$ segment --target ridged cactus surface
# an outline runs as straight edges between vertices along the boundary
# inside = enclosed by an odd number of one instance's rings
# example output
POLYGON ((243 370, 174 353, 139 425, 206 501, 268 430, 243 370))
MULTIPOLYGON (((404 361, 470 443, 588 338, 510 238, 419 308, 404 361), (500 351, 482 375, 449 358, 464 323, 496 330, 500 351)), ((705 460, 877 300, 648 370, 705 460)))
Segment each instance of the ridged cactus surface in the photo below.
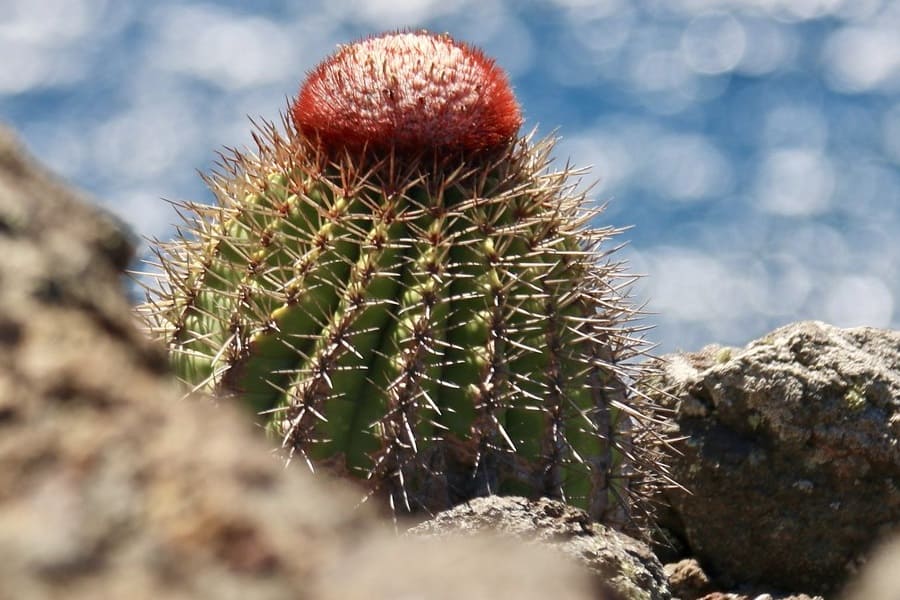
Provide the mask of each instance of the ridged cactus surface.
POLYGON ((257 127, 254 151, 232 151, 207 180, 218 201, 213 205, 183 204, 185 224, 177 240, 160 245, 161 278, 141 310, 152 331, 168 345, 177 374, 191 387, 251 405, 291 458, 367 480, 373 494, 386 496, 394 510, 438 510, 487 492, 559 497, 587 509, 596 519, 622 526, 633 516, 639 483, 664 476, 651 424, 655 408, 630 388, 644 345, 631 322, 635 313, 625 295, 630 279, 610 256, 615 229, 590 226, 601 209, 588 207, 569 169, 549 169, 552 142, 517 137, 522 117, 503 72, 483 54, 450 38, 423 33, 396 33, 345 46, 310 73, 283 124, 257 127))

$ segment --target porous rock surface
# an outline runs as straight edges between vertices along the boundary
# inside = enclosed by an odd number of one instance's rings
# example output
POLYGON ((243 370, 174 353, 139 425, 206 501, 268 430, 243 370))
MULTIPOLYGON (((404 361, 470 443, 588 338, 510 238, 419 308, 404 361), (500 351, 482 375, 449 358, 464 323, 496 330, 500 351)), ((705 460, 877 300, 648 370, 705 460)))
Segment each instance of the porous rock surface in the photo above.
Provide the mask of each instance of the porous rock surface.
POLYGON ((624 600, 667 600, 671 598, 662 565, 644 543, 590 520, 584 511, 550 499, 531 500, 521 497, 488 496, 474 499, 449 510, 439 513, 433 518, 410 529, 408 534, 430 538, 459 533, 472 534, 489 531, 518 539, 545 543, 582 563, 610 587, 608 597, 624 600))
POLYGON ((742 349, 709 346, 698 352, 665 356, 661 378, 644 384, 675 412, 669 435, 686 437, 676 445, 681 454, 672 457, 672 477, 686 489, 670 489, 666 497, 672 508, 664 523, 723 587, 755 583, 764 588, 807 593, 828 593, 845 582, 852 567, 886 531, 900 522, 900 332, 867 328, 841 329, 819 322, 799 322, 777 330, 742 349))
POLYGON ((582 599, 592 597, 589 578, 579 567, 548 552, 501 542, 456 540, 425 550, 408 548, 367 510, 355 506, 359 493, 292 468, 285 470, 247 419, 232 410, 203 401, 179 401, 161 350, 149 344, 135 326, 122 289, 121 272, 131 256, 130 244, 115 221, 83 205, 78 196, 23 156, 10 135, 0 129, 0 600, 51 598, 179 598, 329 599, 423 597, 495 598, 499 588, 505 597, 582 599))
POLYGON ((674 563, 664 564, 664 571, 667 577, 671 592, 680 600, 696 600, 713 592, 714 588, 710 580, 697 561, 691 557, 674 563))

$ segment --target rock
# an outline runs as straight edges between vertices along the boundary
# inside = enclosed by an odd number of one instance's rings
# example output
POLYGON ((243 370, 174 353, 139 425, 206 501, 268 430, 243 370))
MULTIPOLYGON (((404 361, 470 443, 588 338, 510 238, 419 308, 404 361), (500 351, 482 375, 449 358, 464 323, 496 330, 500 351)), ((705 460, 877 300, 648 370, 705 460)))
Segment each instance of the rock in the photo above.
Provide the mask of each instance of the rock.
POLYGON ((558 599, 567 600, 624 600, 593 582, 590 587, 581 585, 587 574, 567 557, 561 556, 543 547, 536 547, 481 535, 471 539, 462 539, 455 536, 437 540, 398 538, 392 533, 362 540, 345 554, 344 561, 331 563, 331 568, 323 574, 313 597, 321 600, 419 599, 436 600, 523 598, 534 600, 558 599))
POLYGON ((741 349, 710 346, 699 352, 666 356, 660 381, 644 381, 644 387, 675 411, 670 436, 687 436, 677 447, 681 454, 672 457, 672 477, 686 488, 666 491, 671 512, 663 523, 688 546, 714 579, 727 589, 743 583, 766 589, 823 593, 836 589, 847 579, 848 568, 870 549, 884 529, 900 521, 900 333, 867 328, 841 329, 817 322, 804 322, 783 327, 741 349))
POLYGON ((467 598, 533 598, 560 597, 574 600, 592 597, 589 578, 575 566, 537 549, 459 540, 442 547, 414 548, 401 541, 365 507, 357 507, 358 493, 297 468, 285 469, 245 414, 201 400, 180 401, 163 353, 138 331, 122 289, 121 274, 130 257, 130 243, 113 219, 81 203, 79 197, 23 156, 9 134, 0 129, 0 582, 0 600, 124 598, 220 599, 393 598, 394 589, 438 599, 449 598, 445 588, 467 598), (486 592, 486 580, 505 588, 486 592))
POLYGON ((664 569, 669 579, 669 585, 672 592, 679 600, 824 600, 819 596, 813 597, 803 594, 785 596, 777 593, 745 593, 712 591, 714 586, 696 559, 684 559, 678 562, 665 565, 664 569))
POLYGON ((729 593, 715 592, 704 596, 697 600, 823 600, 820 596, 812 597, 804 594, 785 596, 774 596, 768 593, 756 595, 749 595, 734 593, 729 593))
POLYGON ((439 513, 432 519, 409 529, 411 535, 431 537, 463 533, 471 534, 488 531, 520 539, 548 544, 586 565, 614 593, 610 597, 625 600, 665 600, 671 598, 662 566, 645 544, 590 520, 584 511, 550 499, 530 500, 520 497, 505 497, 492 496, 474 499, 450 510, 439 513))
POLYGON ((701 597, 713 591, 713 587, 708 577, 699 564, 695 559, 685 559, 675 563, 669 563, 664 566, 664 571, 667 577, 672 594, 680 600, 697 600, 701 597))
POLYGON ((896 537, 879 547, 865 564, 860 575, 848 588, 842 596, 843 600, 896 600, 900 595, 900 537, 896 537))
POLYGON ((130 244, 113 220, 81 203, 80 198, 24 157, 6 132, 0 134, 0 564, 1 598, 194 598, 301 598, 312 573, 375 524, 368 511, 352 511, 355 496, 296 473, 285 474, 256 433, 236 413, 201 402, 180 402, 162 351, 149 343, 137 328, 122 288, 121 273, 130 255, 130 244))

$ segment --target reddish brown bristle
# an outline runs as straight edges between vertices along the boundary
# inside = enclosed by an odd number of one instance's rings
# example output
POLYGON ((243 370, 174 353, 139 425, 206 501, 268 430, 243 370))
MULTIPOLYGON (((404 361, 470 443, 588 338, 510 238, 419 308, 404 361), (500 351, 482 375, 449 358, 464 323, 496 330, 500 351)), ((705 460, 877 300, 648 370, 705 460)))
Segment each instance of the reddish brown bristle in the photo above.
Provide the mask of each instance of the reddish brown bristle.
POLYGON ((329 149, 393 149, 405 151, 471 151, 499 147, 514 137, 522 122, 521 112, 504 72, 479 50, 453 40, 450 36, 424 33, 395 33, 369 38, 341 48, 312 71, 302 86, 291 111, 294 124, 305 135, 329 149))

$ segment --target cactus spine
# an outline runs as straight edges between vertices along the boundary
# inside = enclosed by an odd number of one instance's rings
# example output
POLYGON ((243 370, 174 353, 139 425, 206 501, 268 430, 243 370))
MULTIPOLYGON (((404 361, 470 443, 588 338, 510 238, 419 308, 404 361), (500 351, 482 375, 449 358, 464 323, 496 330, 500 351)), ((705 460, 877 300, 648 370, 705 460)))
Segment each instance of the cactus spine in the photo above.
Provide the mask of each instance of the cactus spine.
POLYGON ((395 511, 439 510, 479 494, 504 493, 557 497, 586 508, 595 519, 622 526, 632 517, 635 482, 664 474, 650 425, 656 408, 630 388, 643 347, 625 292, 630 281, 610 255, 615 228, 593 228, 588 224, 602 209, 587 207, 584 196, 574 191, 572 170, 550 171, 551 142, 516 137, 522 118, 503 72, 481 53, 448 37, 421 33, 388 34, 345 46, 311 73, 281 127, 266 124, 256 129, 254 152, 231 151, 207 182, 216 195, 216 205, 183 204, 185 226, 177 240, 158 245, 161 274, 141 310, 153 333, 168 345, 177 374, 193 388, 234 397, 254 408, 291 457, 367 480, 373 493, 385 493, 395 511))

